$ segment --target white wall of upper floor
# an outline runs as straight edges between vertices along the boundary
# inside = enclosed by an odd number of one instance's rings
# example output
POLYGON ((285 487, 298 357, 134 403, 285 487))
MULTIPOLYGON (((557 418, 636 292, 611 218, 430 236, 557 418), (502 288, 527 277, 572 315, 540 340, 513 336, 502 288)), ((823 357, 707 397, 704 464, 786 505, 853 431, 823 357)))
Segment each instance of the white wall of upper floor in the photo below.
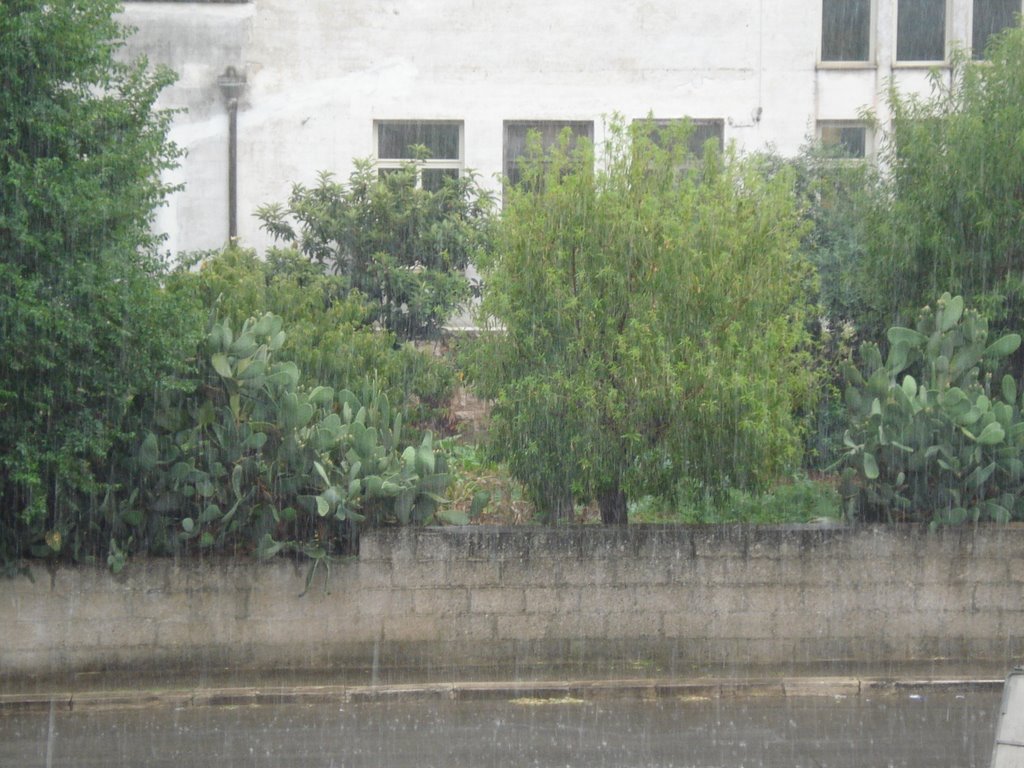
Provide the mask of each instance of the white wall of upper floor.
MULTIPOLYGON (((180 80, 163 95, 160 106, 185 109, 176 117, 171 137, 188 152, 172 179, 186 185, 157 216, 172 252, 220 247, 227 240, 227 110, 216 81, 229 65, 245 73, 246 85, 238 111, 238 213, 240 242, 262 249, 270 243, 252 214, 260 204, 285 200, 293 182, 312 183, 321 169, 347 178, 354 158, 374 156, 374 120, 451 120, 463 123, 463 163, 497 191, 503 162, 504 120, 593 120, 597 142, 607 115, 710 118, 725 120, 724 137, 744 151, 773 147, 783 154, 795 154, 821 121, 857 120, 864 110, 874 111, 885 123, 884 92, 890 79, 902 90, 928 92, 928 72, 943 62, 904 64, 896 61, 897 0, 872 0, 870 60, 854 64, 821 62, 822 0, 559 0, 255 0, 251 2, 126 2, 122 20, 136 28, 125 55, 144 55, 179 72, 180 80)), ((947 46, 971 40, 973 0, 945 0, 947 46)))

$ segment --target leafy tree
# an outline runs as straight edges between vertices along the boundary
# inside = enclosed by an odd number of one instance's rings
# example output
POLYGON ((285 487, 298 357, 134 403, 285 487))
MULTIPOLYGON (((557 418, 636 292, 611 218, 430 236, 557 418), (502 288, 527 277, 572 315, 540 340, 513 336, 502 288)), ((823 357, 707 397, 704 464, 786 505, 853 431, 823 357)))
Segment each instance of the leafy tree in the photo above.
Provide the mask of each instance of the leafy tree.
POLYGON ((0 541, 0 557, 8 563, 28 550, 52 555, 63 549, 79 557, 88 540, 101 539, 107 523, 97 511, 108 484, 108 452, 132 436, 134 398, 171 367, 189 341, 189 317, 169 304, 158 283, 161 266, 155 255, 157 240, 150 233, 152 213, 168 191, 158 174, 173 165, 178 152, 166 139, 169 115, 153 110, 157 94, 172 78, 168 71, 149 72, 144 61, 123 64, 114 57, 127 31, 112 18, 119 5, 113 0, 6 0, 0 7, 0 360, 0 541))
POLYGON ((486 245, 492 199, 471 174, 447 180, 439 190, 427 190, 418 185, 419 170, 413 161, 381 178, 370 160, 360 160, 346 185, 337 182, 330 173, 322 173, 315 188, 295 184, 287 205, 265 205, 256 212, 264 226, 278 240, 344 277, 348 288, 359 292, 371 302, 374 319, 403 340, 432 337, 469 297, 470 286, 463 272, 486 245))
POLYGON ((880 158, 889 176, 885 197, 881 197, 872 223, 866 256, 859 266, 859 285, 880 333, 894 319, 912 320, 920 307, 945 290, 962 296, 1001 328, 1019 328, 1024 320, 1024 279, 1020 270, 1024 256, 1024 123, 1024 28, 1013 28, 993 38, 984 61, 971 61, 962 51, 953 58, 951 84, 936 75, 930 98, 906 96, 892 90, 889 99, 895 121, 880 158))
POLYGON ((769 174, 758 162, 708 150, 702 165, 686 155, 686 134, 652 136, 650 124, 627 129, 616 121, 595 171, 593 149, 584 142, 569 152, 568 138, 546 155, 535 136, 520 186, 509 193, 492 255, 481 264, 485 278, 483 314, 502 329, 481 340, 469 367, 481 393, 493 400, 493 448, 554 522, 570 518, 574 501, 597 500, 605 523, 625 523, 628 495, 671 492, 681 485, 700 494, 723 495, 729 487, 761 489, 799 458, 801 432, 795 409, 810 399, 815 379, 808 366, 805 300, 811 271, 797 254, 800 231, 788 173, 769 174))

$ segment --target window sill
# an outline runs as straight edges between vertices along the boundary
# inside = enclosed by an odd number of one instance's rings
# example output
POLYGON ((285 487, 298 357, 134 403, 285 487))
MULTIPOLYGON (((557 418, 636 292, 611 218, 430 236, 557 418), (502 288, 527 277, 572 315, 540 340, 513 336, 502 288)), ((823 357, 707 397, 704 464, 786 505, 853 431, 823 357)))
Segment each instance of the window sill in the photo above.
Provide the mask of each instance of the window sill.
POLYGON ((893 69, 914 69, 918 70, 945 69, 949 69, 951 65, 948 61, 943 60, 941 61, 897 61, 892 64, 893 69))
POLYGON ((821 162, 837 167, 850 167, 848 168, 860 167, 875 162, 875 158, 874 153, 859 157, 844 157, 824 158, 821 162))
POLYGON ((837 71, 868 71, 877 69, 877 64, 870 61, 818 61, 816 64, 816 70, 837 71))

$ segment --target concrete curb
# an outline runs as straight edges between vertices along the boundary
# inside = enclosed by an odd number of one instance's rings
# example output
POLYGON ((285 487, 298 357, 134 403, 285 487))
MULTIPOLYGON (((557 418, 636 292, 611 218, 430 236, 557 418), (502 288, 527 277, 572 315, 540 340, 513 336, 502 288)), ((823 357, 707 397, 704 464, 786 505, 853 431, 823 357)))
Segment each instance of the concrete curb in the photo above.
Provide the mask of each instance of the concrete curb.
POLYGON ((172 708, 295 704, 329 704, 399 702, 430 700, 489 701, 528 699, 541 701, 613 699, 647 700, 769 696, 782 697, 835 697, 947 691, 1000 691, 1004 683, 1004 679, 912 679, 837 677, 800 677, 771 679, 618 680, 582 681, 474 682, 362 686, 349 685, 197 688, 193 689, 93 691, 22 694, 0 694, 0 714, 59 711, 101 710, 152 707, 172 708))

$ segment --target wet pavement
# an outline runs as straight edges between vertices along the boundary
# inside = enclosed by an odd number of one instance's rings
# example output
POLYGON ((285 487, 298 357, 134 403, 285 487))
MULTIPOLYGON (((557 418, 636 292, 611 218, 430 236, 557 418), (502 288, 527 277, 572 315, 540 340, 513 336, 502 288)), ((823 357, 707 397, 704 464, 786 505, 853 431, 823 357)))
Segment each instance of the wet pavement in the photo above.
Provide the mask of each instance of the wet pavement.
POLYGON ((605 695, 581 698, 556 692, 554 699, 507 692, 516 698, 453 700, 445 696, 396 696, 394 701, 345 699, 312 703, 249 704, 244 696, 219 699, 220 706, 196 706, 193 700, 165 696, 148 706, 109 709, 97 705, 72 710, 55 702, 48 710, 0 712, 0 766, 64 766, 229 767, 242 766, 380 768, 490 768, 495 766, 732 768, 760 766, 765 768, 988 767, 1001 694, 999 688, 896 688, 824 695, 701 695, 694 690, 649 700, 605 695))

